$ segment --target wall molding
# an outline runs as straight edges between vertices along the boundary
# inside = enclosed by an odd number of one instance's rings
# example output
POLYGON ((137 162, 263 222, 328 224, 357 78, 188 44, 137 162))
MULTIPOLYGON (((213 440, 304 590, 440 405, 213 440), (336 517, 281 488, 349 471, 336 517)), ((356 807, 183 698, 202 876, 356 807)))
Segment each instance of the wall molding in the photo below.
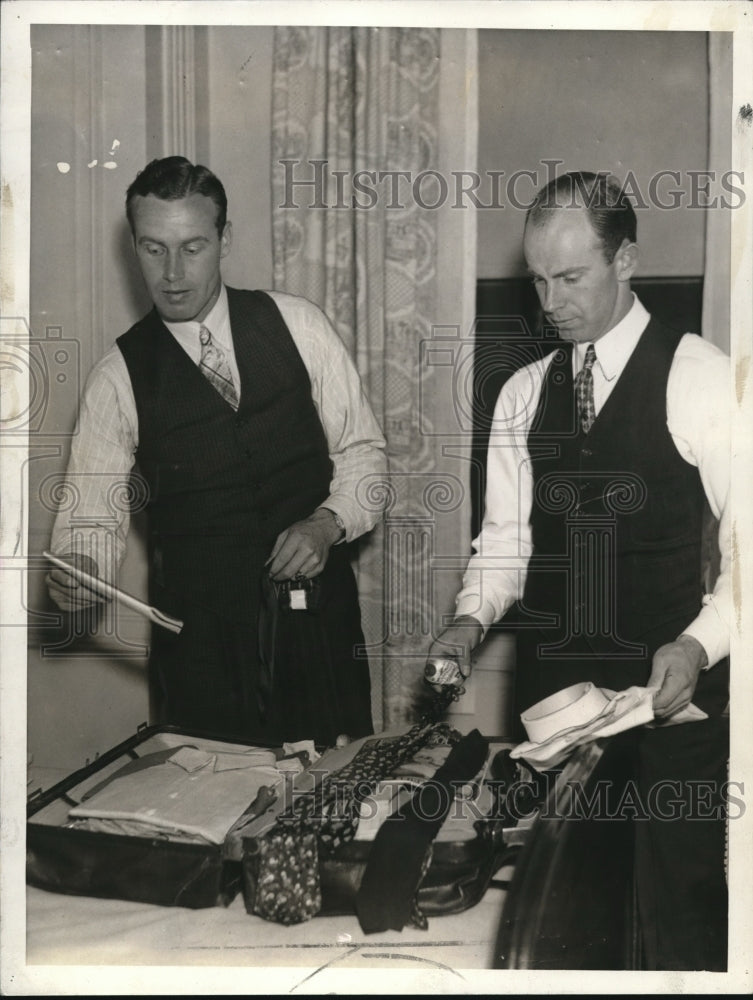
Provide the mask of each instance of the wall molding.
POLYGON ((181 154, 194 162, 206 156, 208 119, 207 76, 207 29, 188 25, 146 26, 147 150, 149 159, 181 154))

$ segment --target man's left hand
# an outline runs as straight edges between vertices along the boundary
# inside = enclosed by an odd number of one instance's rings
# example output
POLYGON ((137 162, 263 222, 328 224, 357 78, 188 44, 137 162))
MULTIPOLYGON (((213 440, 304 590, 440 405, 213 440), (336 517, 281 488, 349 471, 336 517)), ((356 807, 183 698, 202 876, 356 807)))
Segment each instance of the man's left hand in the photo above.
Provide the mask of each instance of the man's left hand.
POLYGON ((319 507, 309 518, 295 523, 278 536, 267 564, 269 576, 277 582, 290 580, 299 575, 309 578, 319 575, 325 566, 330 548, 339 539, 341 532, 331 511, 319 507))
POLYGON ((683 634, 675 641, 660 647, 654 654, 648 686, 658 688, 653 705, 656 718, 666 718, 688 705, 692 699, 700 672, 707 661, 705 650, 697 640, 690 636, 683 634))

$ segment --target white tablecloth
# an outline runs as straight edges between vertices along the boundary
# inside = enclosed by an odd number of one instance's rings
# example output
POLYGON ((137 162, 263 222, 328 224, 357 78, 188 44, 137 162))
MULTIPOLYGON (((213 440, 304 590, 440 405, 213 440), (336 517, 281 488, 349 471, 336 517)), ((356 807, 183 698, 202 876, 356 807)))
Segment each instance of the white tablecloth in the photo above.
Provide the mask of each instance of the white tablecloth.
MULTIPOLYGON (((287 970, 290 991, 319 992, 319 986, 336 970, 373 970, 377 973, 400 971, 413 982, 424 973, 429 992, 470 992, 469 970, 492 970, 495 943, 505 891, 491 886, 479 905, 461 914, 430 918, 427 931, 411 928, 365 936, 355 916, 321 917, 287 928, 247 914, 240 896, 229 906, 196 910, 62 895, 29 887, 27 891, 26 966, 176 966, 187 967, 229 967, 287 970)), ((364 993, 381 992, 370 974, 360 980, 364 993)), ((239 992, 264 992, 253 984, 246 980, 239 992)), ((497 878, 509 877, 512 869, 501 869, 497 878)), ((403 978, 408 993, 410 982, 403 978)))

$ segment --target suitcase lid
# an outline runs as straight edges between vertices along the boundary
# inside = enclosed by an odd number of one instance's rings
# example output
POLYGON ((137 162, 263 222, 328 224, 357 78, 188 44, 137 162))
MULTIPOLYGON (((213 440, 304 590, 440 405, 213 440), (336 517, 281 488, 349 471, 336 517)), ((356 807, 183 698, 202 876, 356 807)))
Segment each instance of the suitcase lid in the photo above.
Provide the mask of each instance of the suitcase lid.
MULTIPOLYGON (((311 791, 324 780, 350 762, 364 744, 375 739, 385 739, 402 735, 407 727, 400 727, 371 736, 361 738, 341 747, 325 749, 321 756, 310 766, 286 779, 280 788, 275 787, 274 794, 255 796, 248 806, 228 830, 223 847, 223 854, 231 860, 241 860, 244 838, 263 836, 274 824, 295 796, 311 791)), ((153 725, 141 724, 134 734, 46 789, 37 788, 30 793, 27 803, 27 820, 56 800, 62 800, 72 807, 80 804, 68 793, 123 758, 139 759, 138 749, 155 736, 166 735, 182 739, 206 740, 224 745, 243 747, 257 746, 278 751, 282 749, 246 739, 220 737, 208 731, 186 729, 171 725, 153 725)), ((471 839, 473 827, 470 821, 466 830, 460 830, 461 837, 471 839)), ((493 743, 490 747, 490 756, 497 748, 493 743)), ((456 822, 454 828, 459 830, 456 822)))
POLYGON ((198 729, 188 729, 168 724, 149 725, 145 722, 139 725, 135 733, 101 754, 96 754, 92 761, 87 760, 83 766, 70 772, 47 788, 36 786, 27 793, 27 818, 33 815, 54 800, 66 796, 68 791, 86 780, 120 758, 129 757, 135 760, 140 756, 135 750, 154 737, 164 734, 182 738, 210 741, 232 746, 247 747, 256 747, 278 751, 280 748, 258 741, 251 741, 246 737, 230 737, 198 729))

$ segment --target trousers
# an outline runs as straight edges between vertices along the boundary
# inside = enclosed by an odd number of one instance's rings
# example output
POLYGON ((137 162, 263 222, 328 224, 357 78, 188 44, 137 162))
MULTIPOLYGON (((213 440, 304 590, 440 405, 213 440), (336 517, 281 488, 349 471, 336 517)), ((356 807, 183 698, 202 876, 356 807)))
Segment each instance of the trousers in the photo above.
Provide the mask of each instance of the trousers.
MULTIPOLYGON (((634 823, 634 872, 644 963, 646 970, 726 971, 727 965, 728 895, 725 867, 729 745, 729 721, 727 715, 730 665, 726 659, 701 675, 692 702, 710 715, 707 720, 657 728, 642 727, 612 738, 625 740, 631 755, 636 807, 609 821, 634 823)), ((585 680, 616 690, 647 682, 651 659, 634 662, 540 658, 532 630, 519 637, 516 685, 516 713, 556 691, 585 680)))

